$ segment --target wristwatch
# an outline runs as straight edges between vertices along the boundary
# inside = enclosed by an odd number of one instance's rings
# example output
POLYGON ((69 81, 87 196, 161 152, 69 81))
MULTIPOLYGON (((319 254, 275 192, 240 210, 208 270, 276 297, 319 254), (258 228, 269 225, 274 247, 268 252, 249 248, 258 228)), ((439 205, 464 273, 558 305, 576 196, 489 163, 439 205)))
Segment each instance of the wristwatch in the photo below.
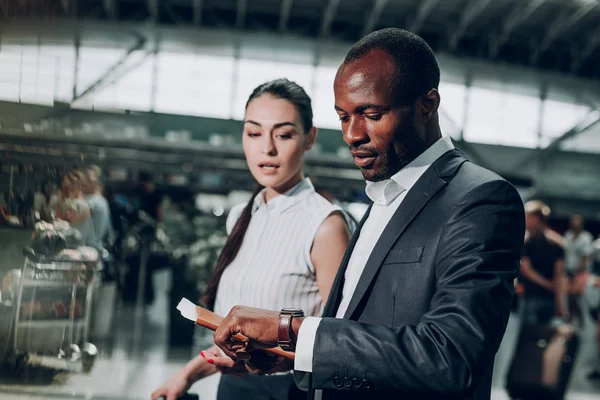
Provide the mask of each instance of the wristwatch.
POLYGON ((292 319, 295 317, 304 317, 304 312, 300 309, 289 308, 285 308, 280 311, 279 319, 278 338, 278 344, 283 350, 288 351, 295 351, 295 340, 292 340, 293 335, 294 336, 292 328, 292 319))

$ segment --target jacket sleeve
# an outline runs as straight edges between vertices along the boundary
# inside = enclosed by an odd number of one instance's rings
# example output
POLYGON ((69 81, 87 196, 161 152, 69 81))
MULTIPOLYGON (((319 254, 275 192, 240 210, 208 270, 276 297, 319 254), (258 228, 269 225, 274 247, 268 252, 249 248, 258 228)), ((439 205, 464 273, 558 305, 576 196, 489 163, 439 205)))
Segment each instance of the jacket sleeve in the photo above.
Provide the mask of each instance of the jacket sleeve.
POLYGON ((508 321, 514 288, 513 283, 517 273, 524 237, 524 215, 523 204, 516 190, 508 182, 497 180, 480 185, 463 196, 454 207, 443 227, 435 259, 436 289, 428 312, 423 315, 417 325, 407 325, 392 329, 387 327, 363 324, 355 321, 325 318, 321 322, 317 331, 313 359, 313 388, 339 390, 370 390, 388 392, 436 393, 468 395, 476 388, 483 374, 488 370, 502 339, 508 321), (368 382, 360 388, 346 386, 341 380, 368 382))

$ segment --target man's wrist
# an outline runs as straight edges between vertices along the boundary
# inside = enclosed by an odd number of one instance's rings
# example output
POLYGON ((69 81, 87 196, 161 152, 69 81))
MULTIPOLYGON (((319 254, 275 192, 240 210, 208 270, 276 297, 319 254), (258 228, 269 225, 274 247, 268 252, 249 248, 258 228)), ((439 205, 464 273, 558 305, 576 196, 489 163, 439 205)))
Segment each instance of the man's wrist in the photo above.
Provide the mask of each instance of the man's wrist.
POLYGON ((301 325, 305 318, 306 317, 294 317, 292 320, 291 324, 292 338, 294 346, 298 343, 297 342, 299 332, 301 325))

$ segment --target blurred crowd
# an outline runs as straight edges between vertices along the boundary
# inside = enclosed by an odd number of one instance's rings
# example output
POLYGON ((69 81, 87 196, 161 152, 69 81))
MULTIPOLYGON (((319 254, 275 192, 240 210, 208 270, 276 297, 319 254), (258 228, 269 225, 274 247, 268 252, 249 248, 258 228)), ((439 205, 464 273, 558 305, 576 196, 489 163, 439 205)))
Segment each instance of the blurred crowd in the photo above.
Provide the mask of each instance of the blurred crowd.
POLYGON ((571 215, 569 229, 562 235, 550 227, 548 222, 551 215, 550 207, 540 201, 533 200, 525 203, 526 219, 526 235, 520 273, 516 288, 519 295, 521 316, 524 323, 531 324, 549 325, 558 320, 569 323, 577 329, 583 329, 587 317, 583 314, 588 312, 590 319, 596 323, 596 340, 598 348, 598 363, 595 369, 589 372, 588 378, 596 380, 600 378, 600 236, 594 240, 593 235, 585 229, 585 221, 582 215, 571 215))

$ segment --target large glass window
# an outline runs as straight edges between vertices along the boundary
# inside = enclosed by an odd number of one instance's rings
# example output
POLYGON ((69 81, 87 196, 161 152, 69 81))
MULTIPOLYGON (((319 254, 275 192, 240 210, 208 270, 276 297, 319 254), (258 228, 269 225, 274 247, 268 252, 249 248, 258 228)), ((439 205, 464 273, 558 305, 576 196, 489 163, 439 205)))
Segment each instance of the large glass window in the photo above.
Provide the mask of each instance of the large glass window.
POLYGON ((274 79, 285 78, 294 81, 304 88, 310 97, 312 90, 312 66, 304 64, 294 64, 281 62, 263 61, 242 58, 238 62, 236 69, 236 74, 234 79, 236 84, 232 114, 235 119, 243 119, 244 115, 245 105, 249 96, 252 92, 254 88, 263 83, 274 79))
POLYGON ((538 138, 537 134, 539 118, 539 98, 505 92, 498 90, 479 87, 471 87, 470 92, 469 106, 464 133, 465 140, 476 142, 527 147, 533 148, 537 146, 538 138))

